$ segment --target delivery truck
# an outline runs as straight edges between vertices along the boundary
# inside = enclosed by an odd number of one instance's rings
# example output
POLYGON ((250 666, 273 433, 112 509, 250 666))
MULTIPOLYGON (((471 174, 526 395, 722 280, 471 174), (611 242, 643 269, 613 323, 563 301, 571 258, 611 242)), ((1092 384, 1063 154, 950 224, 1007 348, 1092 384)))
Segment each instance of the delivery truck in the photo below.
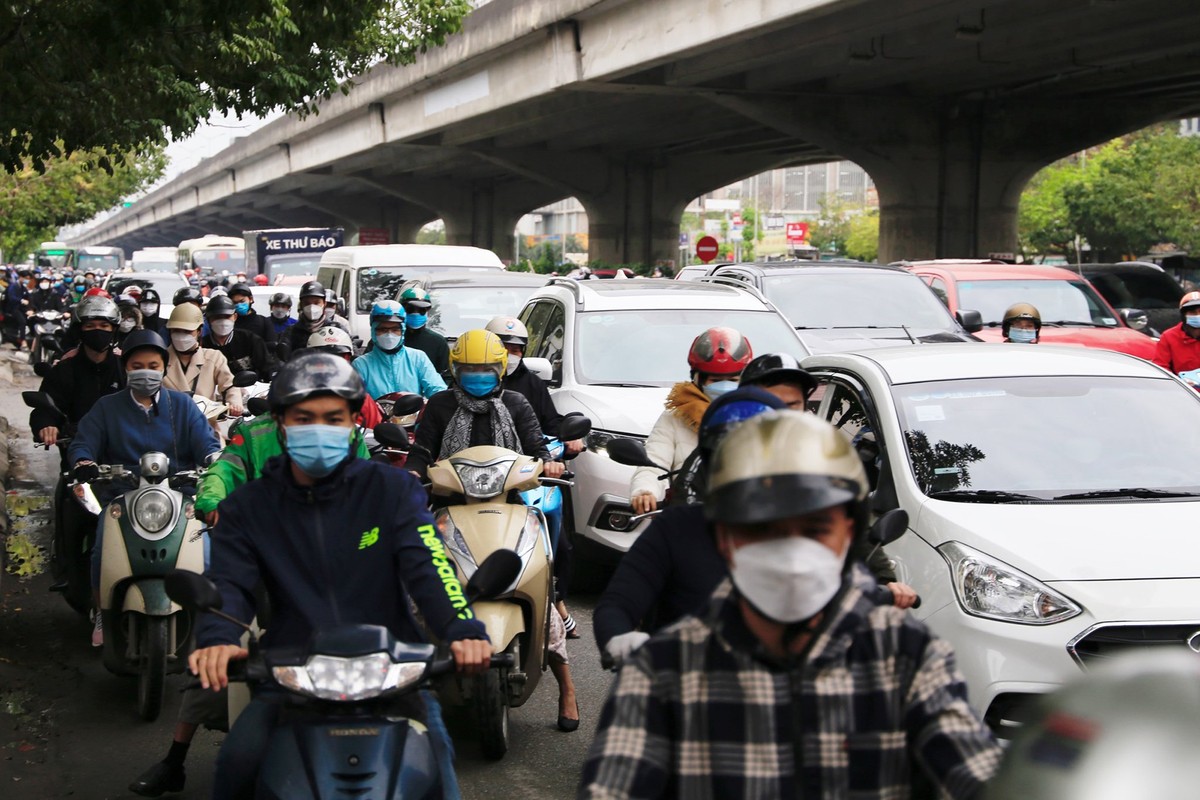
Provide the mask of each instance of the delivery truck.
POLYGON ((244 236, 247 260, 246 269, 248 275, 266 274, 270 284, 275 284, 280 277, 315 276, 321 254, 332 248, 342 246, 344 238, 344 228, 304 228, 245 231, 244 236))

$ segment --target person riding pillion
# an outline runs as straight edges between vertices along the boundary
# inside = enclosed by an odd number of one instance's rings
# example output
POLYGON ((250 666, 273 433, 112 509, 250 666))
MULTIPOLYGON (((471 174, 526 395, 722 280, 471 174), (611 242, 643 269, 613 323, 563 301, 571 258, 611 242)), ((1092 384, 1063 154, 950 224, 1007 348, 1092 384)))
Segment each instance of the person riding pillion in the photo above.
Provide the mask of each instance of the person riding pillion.
POLYGON ((200 340, 203 347, 219 350, 225 355, 231 370, 235 373, 252 370, 263 380, 269 380, 278 369, 278 362, 262 338, 246 330, 236 329, 236 305, 227 296, 215 296, 209 300, 205 313, 209 326, 209 333, 200 340))
POLYGON ((428 398, 446 389, 446 385, 425 352, 404 346, 404 312, 398 301, 381 299, 374 304, 370 315, 371 335, 374 348, 353 362, 353 366, 365 382, 369 394, 375 398, 394 392, 416 393, 428 398))
MULTIPOLYGON (((750 342, 736 330, 726 327, 713 327, 697 336, 690 347, 687 359, 690 372, 689 380, 675 384, 668 395, 664 411, 654 425, 645 444, 646 452, 652 462, 672 471, 680 469, 697 445, 699 424, 711 400, 737 388, 741 373, 754 356, 750 342)), ((660 470, 642 466, 633 473, 630 490, 632 509, 639 514, 653 511, 665 498, 665 481, 659 480, 660 470)))
MULTIPOLYGON (((255 590, 260 583, 267 588, 273 619, 261 642, 266 650, 304 647, 317 630, 335 625, 370 624, 386 626, 399 641, 421 642, 425 636, 410 610, 410 598, 432 632, 447 644, 460 672, 477 675, 488 669, 492 648, 484 629, 464 601, 463 590, 448 563, 445 547, 430 515, 424 488, 407 472, 353 456, 357 435, 353 420, 366 394, 362 380, 344 360, 328 353, 303 352, 287 363, 273 381, 268 398, 285 454, 268 462, 261 477, 238 488, 221 503, 220 519, 213 533, 210 576, 223 598, 222 611, 247 624, 256 615, 255 590)), ((255 696, 232 728, 218 756, 213 796, 228 798, 252 796, 257 772, 273 728, 279 724, 280 706, 255 696)), ((239 644, 241 627, 207 613, 198 619, 197 647, 188 662, 204 688, 219 690, 228 684, 228 661, 249 655, 239 644)), ((451 761, 452 750, 433 694, 423 693, 425 719, 449 795, 458 796, 451 761)))

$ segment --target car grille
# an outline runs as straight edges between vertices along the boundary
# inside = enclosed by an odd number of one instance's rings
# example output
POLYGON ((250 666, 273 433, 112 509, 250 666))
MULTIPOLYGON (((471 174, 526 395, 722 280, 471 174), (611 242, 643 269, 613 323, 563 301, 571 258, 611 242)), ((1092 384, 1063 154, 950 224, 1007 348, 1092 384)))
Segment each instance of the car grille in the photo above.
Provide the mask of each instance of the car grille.
POLYGON ((1200 622, 1138 625, 1102 625, 1087 631, 1084 635, 1068 644, 1068 650, 1078 663, 1085 668, 1096 666, 1124 652, 1154 648, 1165 650, 1194 650, 1200 654, 1200 622))

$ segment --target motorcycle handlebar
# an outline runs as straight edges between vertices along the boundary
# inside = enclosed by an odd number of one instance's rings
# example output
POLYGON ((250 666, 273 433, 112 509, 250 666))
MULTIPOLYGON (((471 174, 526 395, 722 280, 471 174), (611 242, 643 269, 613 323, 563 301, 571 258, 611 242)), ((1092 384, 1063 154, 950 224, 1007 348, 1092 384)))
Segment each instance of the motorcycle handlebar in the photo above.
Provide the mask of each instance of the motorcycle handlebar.
MULTIPOLYGON (((868 598, 872 600, 879 605, 894 605, 895 601, 895 597, 891 590, 884 585, 880 584, 876 584, 869 590, 864 592, 868 598)), ((915 609, 921 607, 921 599, 919 595, 911 608, 915 609)))
MULTIPOLYGON (((456 669, 454 658, 448 658, 446 659, 438 659, 430 663, 428 673, 429 677, 434 677, 453 673, 456 669)), ((502 653, 491 656, 489 667, 513 667, 515 664, 515 656, 511 653, 502 653)))

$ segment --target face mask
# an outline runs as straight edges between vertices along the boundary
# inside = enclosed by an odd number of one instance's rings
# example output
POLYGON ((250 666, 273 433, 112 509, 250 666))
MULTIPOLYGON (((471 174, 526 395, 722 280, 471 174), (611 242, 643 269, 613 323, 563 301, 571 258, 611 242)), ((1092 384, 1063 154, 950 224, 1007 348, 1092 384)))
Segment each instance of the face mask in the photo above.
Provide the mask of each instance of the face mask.
POLYGON ((113 337, 113 331, 94 329, 82 331, 80 335, 82 343, 89 349, 95 352, 102 352, 108 350, 112 343, 113 337))
POLYGON ((1011 342, 1018 343, 1033 343, 1037 336, 1037 331, 1032 329, 1011 328, 1009 332, 1009 338, 1011 342))
POLYGON ((376 334, 376 343, 381 350, 388 352, 394 351, 401 345, 402 337, 400 334, 390 333, 376 334))
POLYGON ((237 314, 243 316, 249 313, 250 308, 250 304, 247 302, 240 302, 235 304, 235 310, 237 314))
POLYGON ((499 380, 495 372, 480 372, 464 373, 459 376, 459 383, 464 392, 476 398, 482 398, 491 394, 499 386, 499 380))
POLYGON ((235 327, 234 321, 230 319, 218 319, 210 321, 210 328, 214 334, 221 337, 225 337, 231 334, 235 327))
POLYGON ((331 473, 350 455, 350 429, 345 427, 316 424, 291 426, 286 428, 286 445, 289 456, 304 473, 312 477, 321 478, 331 473))
POLYGON ((272 317, 278 320, 286 319, 289 315, 288 309, 284 307, 272 307, 271 312, 272 317))
POLYGON ((1195 328, 1200 328, 1200 315, 1196 315, 1194 316, 1186 316, 1185 321, 1188 326, 1195 328))
POLYGON ((179 353, 188 353, 196 349, 198 345, 198 341, 196 337, 188 334, 172 333, 171 338, 173 348, 179 353))
POLYGON ((39 282, 39 288, 42 290, 48 290, 50 287, 50 283, 46 281, 39 282))
POLYGON ((144 397, 152 397, 160 390, 163 379, 163 373, 157 370, 150 369, 131 370, 127 374, 127 384, 134 394, 144 397))
POLYGON ((314 321, 322 319, 324 315, 324 309, 322 305, 312 305, 306 306, 302 309, 302 313, 307 320, 314 321))
POLYGON ((725 394, 738 388, 738 381, 723 380, 725 381, 718 381, 707 384, 703 387, 703 392, 708 396, 710 400, 714 400, 725 394))
POLYGON ((127 333, 134 329, 137 320, 131 319, 122 319, 118 326, 119 331, 123 333, 127 333))
POLYGON ((522 358, 523 357, 510 355, 508 357, 506 368, 506 375, 510 375, 513 374, 521 362, 522 358))
POLYGON ((330 306, 326 306, 324 314, 324 320, 327 322, 332 322, 333 318, 334 318, 336 309, 330 306))
POLYGON ((841 586, 844 559, 816 540, 801 535, 744 545, 734 551, 731 572, 732 579, 739 592, 764 616, 781 623, 794 623, 811 618, 830 602, 841 586))
POLYGON ((423 328, 427 323, 427 314, 408 313, 406 316, 406 325, 411 328, 418 329, 423 328))
POLYGON ((141 303, 139 306, 141 313, 145 316, 153 316, 157 315, 159 309, 159 305, 155 303, 141 303))

